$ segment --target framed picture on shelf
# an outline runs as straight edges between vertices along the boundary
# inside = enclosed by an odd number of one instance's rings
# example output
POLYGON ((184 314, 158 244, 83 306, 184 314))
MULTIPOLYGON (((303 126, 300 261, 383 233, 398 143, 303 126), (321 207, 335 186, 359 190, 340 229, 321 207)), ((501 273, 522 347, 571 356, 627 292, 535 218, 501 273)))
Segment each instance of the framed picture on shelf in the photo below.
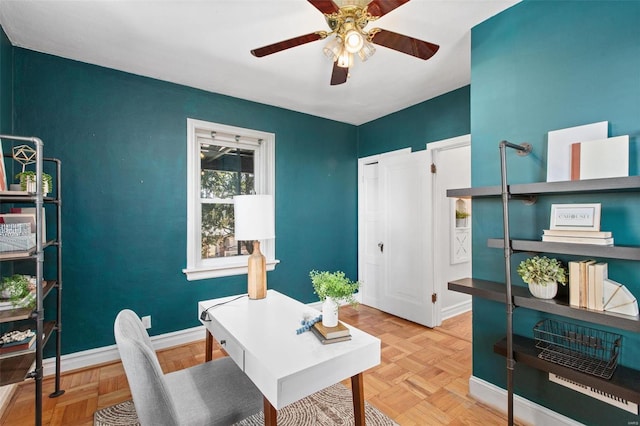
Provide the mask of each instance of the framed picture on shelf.
POLYGON ((555 230, 597 231, 600 231, 601 203, 591 203, 589 204, 552 204, 551 209, 550 229, 555 230))

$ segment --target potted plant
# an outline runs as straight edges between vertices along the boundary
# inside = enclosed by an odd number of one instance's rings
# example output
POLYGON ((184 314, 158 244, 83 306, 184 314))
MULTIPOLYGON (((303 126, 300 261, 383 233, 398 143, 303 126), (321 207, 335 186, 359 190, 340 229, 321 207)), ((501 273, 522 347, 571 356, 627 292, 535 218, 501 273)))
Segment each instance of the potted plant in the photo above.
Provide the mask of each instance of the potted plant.
POLYGON ((13 275, 8 277, 4 277, 0 285, 0 297, 9 301, 16 307, 35 307, 35 297, 27 297, 32 295, 32 285, 26 276, 18 274, 13 275))
POLYGON ((333 272, 312 270, 309 275, 315 292, 323 303, 322 310, 322 322, 325 327, 333 327, 337 326, 338 320, 338 310, 340 302, 345 302, 355 306, 358 302, 355 298, 354 293, 359 289, 360 283, 356 281, 352 281, 345 276, 344 272, 339 271, 333 272))
MULTIPOLYGON (((36 173, 33 171, 24 171, 19 173, 15 176, 20 182, 21 190, 24 191, 32 192, 32 193, 36 192, 36 173)), ((43 193, 44 195, 48 194, 51 190, 52 186, 52 176, 46 173, 42 173, 43 193)))
POLYGON ((467 227, 468 217, 471 215, 468 212, 456 209, 455 213, 456 221, 456 227, 467 227))
POLYGON ((560 261, 556 259, 551 259, 545 256, 534 256, 536 257, 526 259, 519 264, 517 271, 524 282, 528 284, 530 292, 536 297, 546 299, 552 299, 557 293, 557 284, 566 285, 567 279, 567 273, 566 269, 560 261))

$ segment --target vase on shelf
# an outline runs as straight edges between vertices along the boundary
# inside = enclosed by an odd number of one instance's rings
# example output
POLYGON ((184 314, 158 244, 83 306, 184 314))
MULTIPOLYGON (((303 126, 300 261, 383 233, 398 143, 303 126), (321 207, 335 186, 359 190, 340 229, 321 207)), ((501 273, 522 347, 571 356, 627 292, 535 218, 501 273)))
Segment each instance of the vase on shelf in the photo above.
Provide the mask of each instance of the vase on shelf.
POLYGON ((338 315, 339 305, 335 300, 330 297, 326 297, 326 298, 322 305, 322 325, 326 327, 334 327, 338 325, 338 315))
POLYGON ((533 296, 543 299, 553 299, 556 295, 558 290, 557 281, 551 281, 546 283, 541 284, 537 283, 528 283, 529 290, 533 296))

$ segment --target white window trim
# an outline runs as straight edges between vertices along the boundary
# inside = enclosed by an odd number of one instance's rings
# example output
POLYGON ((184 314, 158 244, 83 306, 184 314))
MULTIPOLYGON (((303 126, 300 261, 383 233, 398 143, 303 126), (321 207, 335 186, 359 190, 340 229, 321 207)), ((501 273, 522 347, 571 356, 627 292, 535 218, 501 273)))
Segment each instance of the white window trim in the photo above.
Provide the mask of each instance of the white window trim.
MULTIPOLYGON (((275 200, 275 134, 187 118, 187 266, 183 271, 189 281, 243 274, 247 273, 248 256, 240 256, 224 257, 213 259, 201 259, 201 207, 199 195, 200 191, 200 145, 197 139, 198 135, 214 132, 221 134, 237 135, 255 140, 261 140, 260 148, 256 150, 256 164, 259 171, 255 176, 256 194, 272 194, 275 200)), ((275 241, 272 239, 261 241, 261 250, 265 256, 268 271, 274 270, 279 260, 275 259, 275 241)))

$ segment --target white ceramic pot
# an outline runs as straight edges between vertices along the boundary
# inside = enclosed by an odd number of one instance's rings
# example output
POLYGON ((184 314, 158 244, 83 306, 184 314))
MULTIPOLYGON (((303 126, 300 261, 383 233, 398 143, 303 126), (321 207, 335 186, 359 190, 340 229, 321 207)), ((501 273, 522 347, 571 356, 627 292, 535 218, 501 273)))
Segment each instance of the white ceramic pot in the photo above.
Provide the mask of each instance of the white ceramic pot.
POLYGON ((323 326, 328 327, 334 327, 338 325, 338 310, 339 306, 331 297, 327 297, 322 305, 322 322, 323 326))
POLYGON ((553 281, 552 282, 548 282, 544 285, 536 283, 529 283, 528 286, 530 291, 532 295, 538 298, 545 299, 552 299, 556 296, 558 288, 557 286, 557 282, 553 281))

